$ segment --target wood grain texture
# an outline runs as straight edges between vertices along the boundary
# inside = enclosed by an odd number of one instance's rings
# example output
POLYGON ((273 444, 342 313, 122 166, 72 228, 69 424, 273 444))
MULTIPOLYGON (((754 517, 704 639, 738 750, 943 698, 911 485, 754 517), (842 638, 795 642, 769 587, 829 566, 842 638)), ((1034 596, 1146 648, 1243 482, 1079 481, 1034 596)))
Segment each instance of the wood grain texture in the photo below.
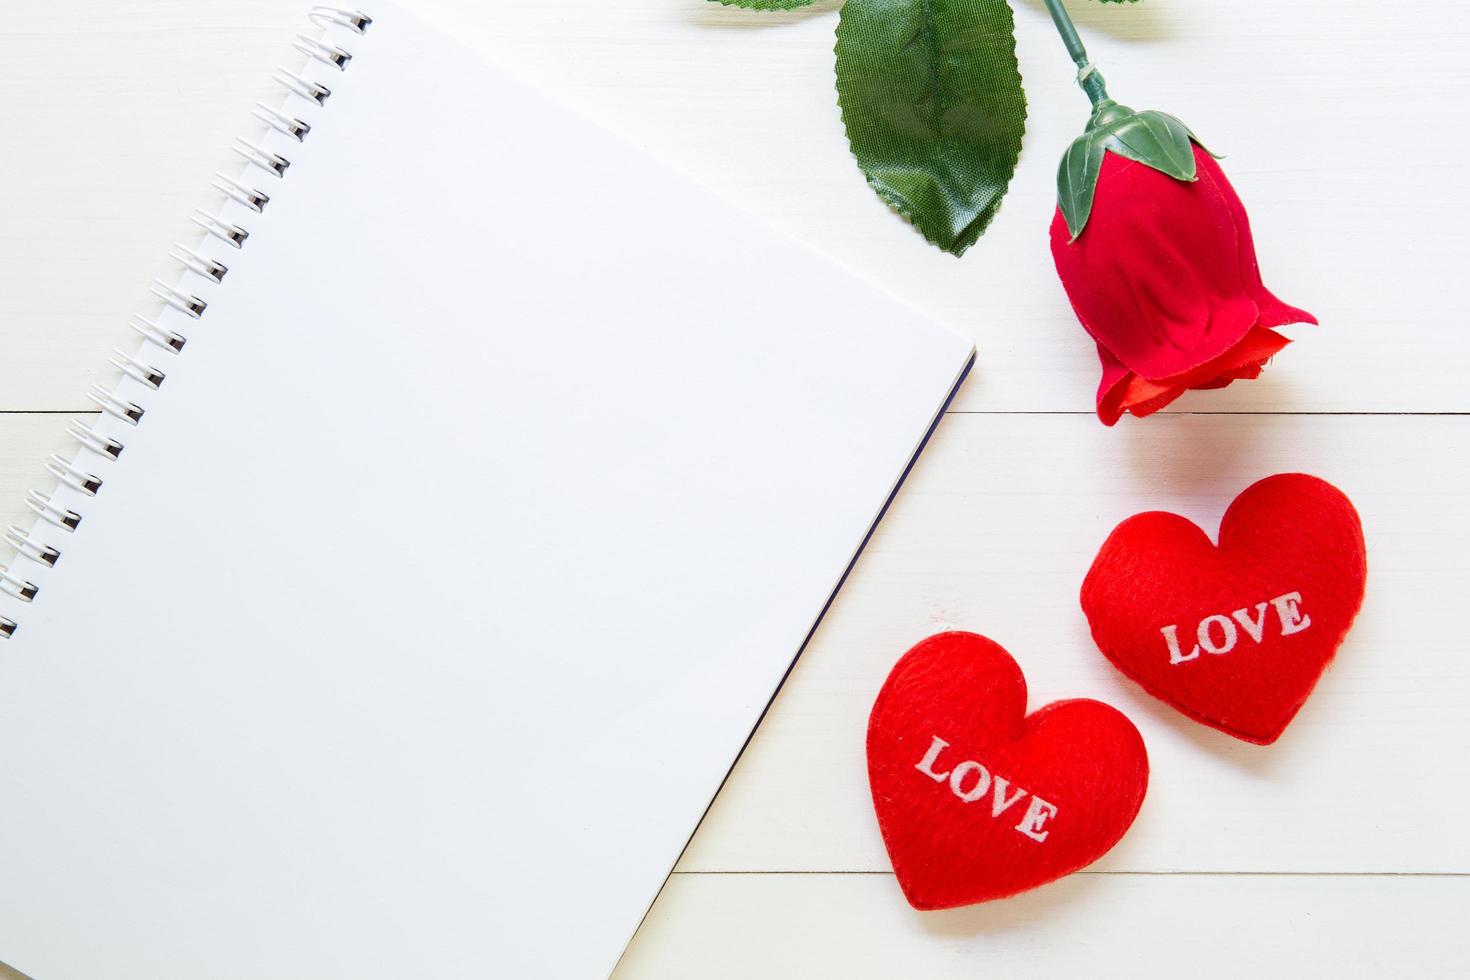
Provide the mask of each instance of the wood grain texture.
MULTIPOLYGON (((929 248, 871 195, 846 150, 831 79, 837 0, 765 15, 696 0, 565 0, 547 4, 406 0, 462 39, 704 182, 975 338, 981 363, 684 857, 619 971, 618 978, 969 977, 1003 973, 1114 975, 1464 976, 1470 961, 1458 927, 1470 874, 1466 641, 1459 609, 1470 583, 1463 556, 1470 550, 1470 389, 1459 380, 1470 353, 1459 286, 1470 252, 1470 192, 1458 172, 1470 146, 1459 95, 1470 8, 1431 0, 1359 5, 1315 0, 1070 5, 1119 99, 1179 114, 1218 152, 1250 209, 1268 285, 1322 317, 1257 382, 1183 398, 1167 416, 1105 432, 1090 416, 1097 363, 1058 286, 1045 248, 1056 160, 1087 112, 1039 0, 1015 0, 1020 60, 1031 101, 1027 141, 1011 194, 989 233, 960 261, 929 248), (862 764, 862 727, 890 663, 922 635, 949 626, 976 629, 1006 644, 1026 669, 1033 705, 1078 694, 1110 701, 1139 722, 1155 767, 1149 797, 1135 830, 1094 870, 1009 902, 929 916, 909 911, 892 882, 870 810, 862 764), (1143 508, 1175 509, 1212 531, 1228 499, 1256 478, 1285 470, 1312 471, 1345 489, 1362 511, 1370 550, 1368 598, 1358 625, 1305 710, 1275 747, 1248 746, 1185 721, 1117 676, 1090 645, 1075 594, 1094 550, 1117 521, 1143 508)), ((230 137, 252 132, 251 103, 275 95, 268 76, 304 23, 305 0, 9 1, 0 41, 0 124, 12 137, 0 164, 0 522, 25 522, 24 489, 46 486, 44 457, 67 447, 62 411, 86 410, 86 385, 108 379, 106 348, 128 341, 127 314, 149 311, 148 280, 169 273, 168 244, 191 241, 190 209, 209 204, 211 172, 231 165, 230 137)), ((432 97, 432 67, 413 83, 432 97)))
POLYGON ((676 876, 623 961, 616 980, 833 980, 870 977, 891 980, 972 980, 991 977, 1190 978, 1410 977, 1441 978, 1463 976, 1462 912, 1470 895, 1470 881, 1454 878, 1127 876, 1082 874, 1006 902, 937 913, 918 913, 906 906, 891 876, 676 876))

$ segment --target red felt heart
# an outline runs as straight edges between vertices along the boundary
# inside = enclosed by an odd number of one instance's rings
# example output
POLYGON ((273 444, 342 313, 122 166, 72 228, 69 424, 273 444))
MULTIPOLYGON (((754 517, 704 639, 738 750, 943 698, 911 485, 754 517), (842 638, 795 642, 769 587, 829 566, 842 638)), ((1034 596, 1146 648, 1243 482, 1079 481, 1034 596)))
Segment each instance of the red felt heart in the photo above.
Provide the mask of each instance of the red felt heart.
POLYGON ((950 908, 1008 896, 1053 880, 1093 862, 1117 843, 1136 817, 1146 791, 1148 772, 1146 751, 1136 727, 1116 709, 1091 700, 1058 701, 1026 716, 1026 685, 1018 664, 998 643, 972 633, 952 632, 933 636, 916 645, 894 667, 877 698, 870 717, 867 742, 869 776, 878 821, 898 882, 911 905, 922 910, 950 908))
POLYGON ((1083 584, 1080 601, 1099 649, 1122 671, 1150 693, 1194 719, 1249 742, 1268 744, 1276 740, 1304 703, 1353 622, 1364 596, 1366 553, 1359 517, 1344 493, 1320 479, 1302 474, 1281 474, 1264 479, 1241 492, 1222 518, 1218 548, 1196 524, 1169 512, 1141 513, 1121 523, 1104 543, 1083 584))

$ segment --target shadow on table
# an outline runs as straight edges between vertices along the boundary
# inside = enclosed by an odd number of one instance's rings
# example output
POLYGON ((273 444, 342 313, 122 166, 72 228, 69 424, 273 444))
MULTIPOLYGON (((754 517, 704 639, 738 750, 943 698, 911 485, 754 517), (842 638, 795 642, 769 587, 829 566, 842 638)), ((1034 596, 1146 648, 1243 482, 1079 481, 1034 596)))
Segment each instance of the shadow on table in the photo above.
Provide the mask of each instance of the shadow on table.
POLYGON ((1136 684, 1120 675, 1115 678, 1117 693, 1103 699, 1133 717, 1147 716, 1151 721, 1170 730, 1171 735, 1190 743, 1195 750, 1221 760, 1255 777, 1268 780, 1281 770, 1292 770, 1297 752, 1294 743, 1300 744, 1303 739, 1293 739, 1293 726, 1301 726, 1305 716, 1314 711, 1311 699, 1303 707, 1300 715, 1275 744, 1264 746, 1246 742, 1194 720, 1148 694, 1136 684))
POLYGON ((1081 873, 1071 875, 1036 889, 1005 899, 961 908, 939 911, 913 912, 919 929, 935 938, 967 938, 1018 931, 1034 931, 1038 923, 1052 920, 1064 906, 1074 906, 1085 901, 1089 895, 1108 885, 1103 876, 1081 873))
MULTIPOLYGON (((1100 4, 1089 1, 1069 3, 1069 12, 1083 33, 1097 32, 1136 42, 1151 42, 1165 39, 1173 35, 1173 19, 1165 6, 1147 3, 1100 4)), ((752 10, 711 0, 683 0, 687 5, 687 17, 696 24, 729 28, 758 28, 776 26, 836 12, 841 8, 843 0, 821 0, 789 10, 752 10)), ((1043 17, 1049 17, 1041 0, 1025 0, 1017 7, 1023 11, 1027 6, 1043 17)))
POLYGON ((735 28, 754 29, 779 26, 838 11, 842 5, 842 0, 818 0, 808 5, 788 10, 754 10, 721 3, 716 0, 683 0, 688 6, 686 15, 689 21, 697 25, 728 29, 735 28))
MULTIPOLYGON (((1269 460, 1281 454, 1279 427, 1271 414, 1251 414, 1246 408, 1236 412, 1220 412, 1206 399, 1215 392, 1188 392, 1168 411, 1141 420, 1130 417, 1121 420, 1116 434, 1123 437, 1128 460, 1141 485, 1164 497, 1181 500, 1202 495, 1225 495, 1228 501, 1255 481, 1275 473, 1269 460)), ((1260 399, 1255 404, 1268 403, 1274 382, 1267 376, 1245 383, 1257 386, 1251 393, 1260 399)), ((1213 527, 1201 514, 1198 521, 1214 540, 1221 514, 1215 514, 1213 527)))
MULTIPOLYGON (((1152 42, 1167 39, 1174 34, 1174 19, 1170 14, 1166 5, 1151 3, 1102 3, 1074 0, 1067 4, 1068 10, 1084 39, 1091 33, 1107 34, 1127 41, 1140 42, 1152 42)), ((1022 0, 1018 10, 1030 7, 1049 20, 1042 0, 1022 0)))

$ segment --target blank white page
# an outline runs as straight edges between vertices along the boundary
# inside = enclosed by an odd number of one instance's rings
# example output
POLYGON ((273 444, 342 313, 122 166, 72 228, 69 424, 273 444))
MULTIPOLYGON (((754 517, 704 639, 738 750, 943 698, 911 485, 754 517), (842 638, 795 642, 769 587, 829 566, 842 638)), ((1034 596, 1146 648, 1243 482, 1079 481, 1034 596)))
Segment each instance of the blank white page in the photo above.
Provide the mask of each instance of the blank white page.
POLYGON ((199 323, 169 311, 163 322, 190 338, 176 358, 151 346, 139 355, 168 373, 157 393, 126 380, 119 391, 148 410, 139 427, 102 421, 127 447, 115 464, 85 451, 77 463, 106 481, 95 500, 63 489, 55 499, 84 515, 75 534, 37 525, 64 553, 52 571, 21 560, 15 570, 41 587, 33 604, 0 607, 21 626, 0 654, 0 958, 41 980, 411 977, 599 978, 611 969, 972 356, 969 343, 536 93, 384 2, 365 36, 334 28, 327 39, 354 53, 345 71, 311 65, 333 91, 324 108, 293 96, 285 108, 312 125, 302 145, 277 134, 266 145, 292 161, 282 180, 253 168, 242 178, 272 195, 262 216, 230 204, 220 215, 251 232, 241 251, 211 239, 205 249, 230 267, 221 285, 190 274, 180 284, 209 303, 199 323))

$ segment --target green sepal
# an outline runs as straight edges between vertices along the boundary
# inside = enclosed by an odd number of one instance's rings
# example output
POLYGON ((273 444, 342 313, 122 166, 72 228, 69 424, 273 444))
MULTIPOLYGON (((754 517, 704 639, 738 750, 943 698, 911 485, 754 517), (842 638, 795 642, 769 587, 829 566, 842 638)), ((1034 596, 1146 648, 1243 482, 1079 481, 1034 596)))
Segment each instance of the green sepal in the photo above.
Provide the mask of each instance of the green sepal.
POLYGON ((1090 120, 1086 131, 1071 144, 1062 159, 1058 175, 1058 201, 1073 242, 1082 233, 1089 219, 1104 155, 1109 151, 1162 172, 1178 180, 1192 182, 1198 178, 1192 144, 1200 143, 1190 129, 1176 117, 1154 110, 1136 111, 1109 101, 1099 105, 1090 120))
POLYGON ((1096 185, 1105 151, 1102 141, 1087 133, 1077 139, 1069 146, 1062 159, 1058 176, 1059 205, 1074 242, 1085 226, 1092 208, 1096 185))

